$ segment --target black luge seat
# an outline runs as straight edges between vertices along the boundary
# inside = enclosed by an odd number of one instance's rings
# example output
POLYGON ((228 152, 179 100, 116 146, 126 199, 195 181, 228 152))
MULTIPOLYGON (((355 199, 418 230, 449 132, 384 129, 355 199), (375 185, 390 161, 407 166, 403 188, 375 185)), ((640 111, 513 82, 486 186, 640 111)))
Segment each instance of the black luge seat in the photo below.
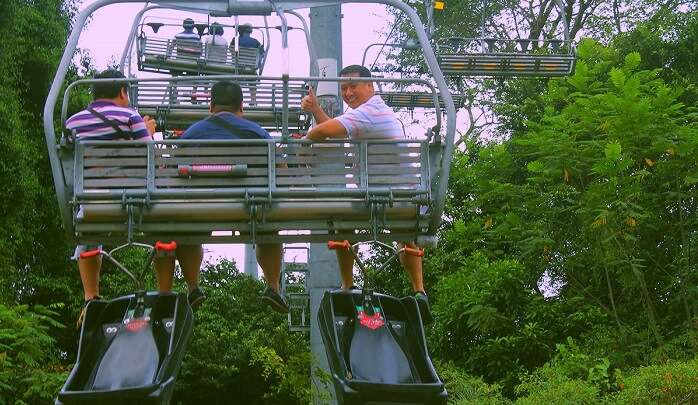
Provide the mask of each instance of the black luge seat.
POLYGON ((135 295, 123 296, 110 301, 94 301, 88 304, 81 331, 77 361, 59 394, 56 404, 79 404, 95 400, 113 404, 167 404, 172 396, 175 380, 185 353, 192 330, 193 320, 191 309, 187 303, 185 294, 149 293, 145 297, 143 316, 136 314, 137 299, 135 295))
POLYGON ((373 292, 374 313, 369 315, 365 309, 363 292, 356 290, 348 292, 340 291, 325 292, 318 313, 318 320, 320 331, 326 351, 338 402, 344 404, 446 404, 447 393, 432 364, 427 351, 421 316, 415 299, 411 296, 401 299, 373 292))

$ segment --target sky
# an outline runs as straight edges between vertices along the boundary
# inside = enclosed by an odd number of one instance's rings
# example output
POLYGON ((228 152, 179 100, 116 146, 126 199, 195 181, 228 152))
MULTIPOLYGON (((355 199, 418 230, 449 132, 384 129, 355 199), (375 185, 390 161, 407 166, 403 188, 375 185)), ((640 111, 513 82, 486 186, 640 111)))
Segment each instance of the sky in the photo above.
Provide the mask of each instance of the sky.
MULTIPOLYGON (((101 70, 120 60, 135 15, 143 6, 142 2, 134 4, 117 4, 104 7, 95 13, 80 38, 78 47, 89 52, 97 69, 101 70)), ((342 7, 342 18, 343 65, 360 64, 364 50, 369 44, 384 41, 385 34, 379 34, 389 28, 390 18, 387 9, 382 5, 349 4, 342 7)), ((309 76, 309 59, 304 34, 299 30, 291 30, 289 34, 290 60, 290 75, 295 76, 309 76)), ((237 263, 239 269, 244 270, 244 245, 205 245, 205 261, 216 262, 221 258, 232 259, 237 263)), ((271 31, 271 46, 264 74, 273 76, 281 74, 280 48, 280 35, 276 29, 271 31)), ((153 10, 146 14, 153 17, 146 20, 178 24, 185 18, 190 16, 198 21, 205 21, 206 16, 199 14, 189 15, 178 11, 153 10)), ((249 22, 256 26, 264 25, 262 17, 240 17, 240 23, 249 22)), ((180 31, 179 27, 167 27, 158 32, 163 36, 169 37, 180 31)), ((288 25, 301 28, 300 22, 294 16, 288 16, 288 25)), ((268 21, 270 26, 281 25, 277 16, 269 16, 268 21)), ((373 47, 369 52, 369 60, 372 62, 376 55, 377 47, 373 47)), ((226 31, 224 37, 229 43, 232 37, 232 29, 226 31)), ((309 25, 308 10, 299 10, 309 25)), ((80 11, 94 0, 86 0, 79 6, 80 11)), ((151 74, 138 74, 136 66, 132 69, 139 77, 154 76, 151 74)), ((295 260, 306 261, 305 255, 299 255, 295 260)), ((218 18, 220 22, 232 22, 232 19, 218 18)), ((253 36, 261 38, 260 31, 254 31, 253 36)), ((145 35, 152 34, 148 27, 145 35)))

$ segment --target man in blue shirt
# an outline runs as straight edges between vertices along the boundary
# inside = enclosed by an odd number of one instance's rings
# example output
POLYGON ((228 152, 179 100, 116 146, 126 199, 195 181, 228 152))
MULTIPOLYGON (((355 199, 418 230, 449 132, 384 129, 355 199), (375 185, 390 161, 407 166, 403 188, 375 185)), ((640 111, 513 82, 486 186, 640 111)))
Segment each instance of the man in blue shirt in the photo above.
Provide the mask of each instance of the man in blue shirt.
MULTIPOLYGON (((204 120, 195 123, 184 132, 181 139, 271 139, 270 135, 259 125, 243 118, 243 95, 241 87, 235 82, 224 80, 213 84, 211 91, 211 101, 209 109, 212 115, 204 120)), ((289 308, 279 293, 282 252, 282 244, 256 244, 256 254, 258 262, 263 271, 266 282, 268 286, 264 294, 264 298, 273 309, 280 313, 289 313, 289 308)))
POLYGON ((211 90, 211 101, 209 109, 212 115, 204 120, 195 123, 184 132, 181 139, 271 139, 270 135, 259 125, 243 118, 243 111, 242 100, 243 96, 241 87, 236 83, 227 80, 215 83, 211 90))

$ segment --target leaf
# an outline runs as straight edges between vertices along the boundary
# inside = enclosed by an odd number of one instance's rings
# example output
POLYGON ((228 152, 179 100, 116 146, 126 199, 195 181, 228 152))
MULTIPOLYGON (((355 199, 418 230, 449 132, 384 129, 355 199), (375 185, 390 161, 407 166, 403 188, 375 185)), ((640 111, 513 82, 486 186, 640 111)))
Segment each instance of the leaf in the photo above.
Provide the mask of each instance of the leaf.
POLYGON ((617 142, 612 142, 605 145, 604 152, 607 159, 614 161, 620 160, 621 156, 622 149, 620 144, 617 142))
POLYGON ((626 76, 624 72, 620 69, 616 68, 612 68, 609 74, 612 82, 615 86, 617 88, 622 88, 626 80, 626 76))
POLYGON ((625 56, 624 67, 625 67, 627 71, 633 71, 638 68, 641 62, 641 58, 640 53, 636 52, 631 52, 625 56))

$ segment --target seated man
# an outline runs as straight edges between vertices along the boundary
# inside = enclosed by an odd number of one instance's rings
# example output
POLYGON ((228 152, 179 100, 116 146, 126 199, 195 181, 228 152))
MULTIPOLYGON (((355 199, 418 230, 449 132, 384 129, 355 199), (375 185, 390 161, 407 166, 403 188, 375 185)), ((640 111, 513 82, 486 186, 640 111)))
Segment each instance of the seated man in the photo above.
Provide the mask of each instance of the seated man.
MULTIPOLYGON (((257 68, 257 74, 261 75, 262 63, 264 55, 264 49, 259 41, 251 36, 253 30, 252 25, 248 23, 245 23, 238 26, 237 30, 239 35, 238 39, 240 47, 258 49, 258 56, 256 70, 257 68)), ((258 80, 253 80, 243 84, 249 85, 250 95, 250 105, 252 106, 256 105, 256 97, 258 80)), ((230 46, 232 51, 235 45, 235 40, 233 40, 230 46)))
POLYGON ((201 43, 199 35, 194 32, 195 24, 194 20, 190 18, 186 18, 183 22, 183 31, 175 35, 175 39, 177 43, 177 55, 187 57, 196 57, 200 56, 201 50, 201 43))
POLYGON ((207 51, 206 58, 210 61, 225 63, 227 58, 227 49, 228 45, 226 40, 222 36, 224 33, 224 29, 222 25, 216 22, 214 22, 209 28, 209 35, 205 37, 204 43, 205 42, 207 51))
MULTIPOLYGON (((311 88, 308 96, 304 97, 300 106, 306 111, 312 113, 317 125, 308 132, 306 138, 315 141, 321 141, 327 139, 343 139, 348 137, 355 139, 396 139, 404 137, 403 129, 391 108, 386 105, 381 97, 375 94, 373 82, 343 81, 341 85, 342 98, 351 109, 344 114, 335 118, 331 118, 324 112, 311 88)), ((399 258, 410 278, 415 297, 423 308, 428 310, 429 306, 423 283, 421 257, 412 256, 402 253, 399 258)), ((353 287, 353 269, 354 259, 352 253, 341 249, 336 251, 342 279, 342 288, 348 289, 353 287)), ((340 77, 354 77, 371 78, 370 71, 363 66, 352 65, 346 67, 340 71, 340 77)), ((412 242, 406 242, 405 246, 416 249, 416 245, 412 242)))
MULTIPOLYGON (((77 140, 125 140, 146 141, 151 140, 156 127, 155 121, 148 116, 142 117, 134 110, 129 107, 128 83, 107 83, 94 83, 93 88, 94 101, 84 110, 77 113, 69 118, 66 123, 66 128, 76 134, 77 140)), ((95 249, 97 246, 78 245, 72 258, 77 261, 84 291, 85 304, 94 299, 102 299, 99 295, 99 278, 101 267, 101 255, 84 259, 79 257, 82 252, 95 249)), ((184 267, 183 271, 190 289, 190 302, 193 306, 201 302, 203 295, 197 286, 199 268, 198 267, 184 267)), ((168 268, 168 262, 158 258, 154 263, 160 291, 167 292, 171 290, 171 283, 161 277, 161 273, 173 273, 174 267, 168 268)), ((95 75, 95 79, 118 79, 126 77, 119 71, 111 69, 95 75)), ((83 315, 77 320, 80 325, 83 315)))
MULTIPOLYGON (((181 139, 271 139, 270 135, 259 125, 243 118, 243 95, 241 87, 236 83, 227 80, 216 82, 211 89, 211 99, 209 110, 212 115, 205 119, 195 123, 183 133, 181 139)), ((256 245, 256 254, 258 262, 263 271, 267 287, 264 294, 264 298, 273 309, 280 313, 289 313, 289 308, 279 293, 282 253, 282 245, 277 243, 256 245)))

